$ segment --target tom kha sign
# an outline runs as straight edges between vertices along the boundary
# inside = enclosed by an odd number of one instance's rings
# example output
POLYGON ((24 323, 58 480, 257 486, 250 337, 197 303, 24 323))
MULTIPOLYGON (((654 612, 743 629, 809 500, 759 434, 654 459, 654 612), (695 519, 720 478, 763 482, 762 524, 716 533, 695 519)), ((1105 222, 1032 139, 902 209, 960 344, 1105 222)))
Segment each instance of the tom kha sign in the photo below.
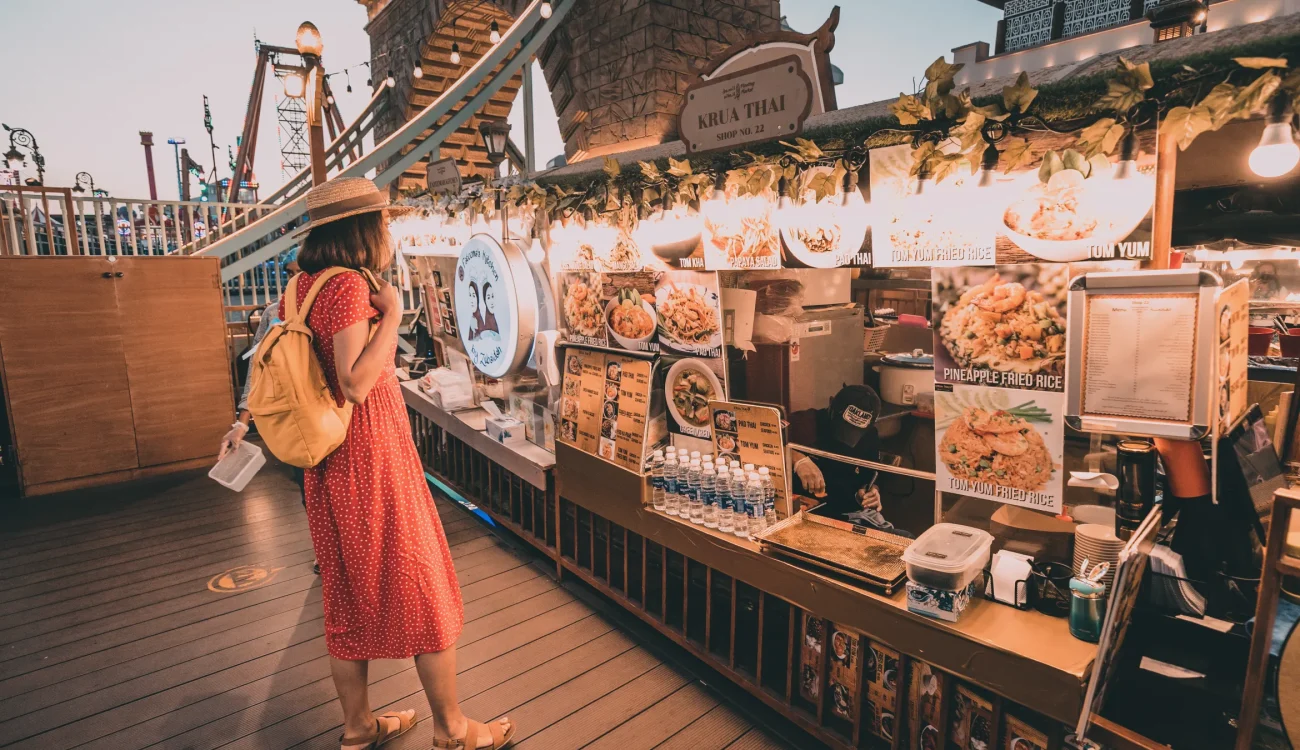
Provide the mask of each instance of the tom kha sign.
POLYGON ((788 138, 800 132, 812 108, 813 84, 798 56, 790 55, 742 70, 698 82, 687 90, 685 103, 679 115, 679 132, 689 154, 719 149, 734 149, 752 143, 779 138, 788 138))

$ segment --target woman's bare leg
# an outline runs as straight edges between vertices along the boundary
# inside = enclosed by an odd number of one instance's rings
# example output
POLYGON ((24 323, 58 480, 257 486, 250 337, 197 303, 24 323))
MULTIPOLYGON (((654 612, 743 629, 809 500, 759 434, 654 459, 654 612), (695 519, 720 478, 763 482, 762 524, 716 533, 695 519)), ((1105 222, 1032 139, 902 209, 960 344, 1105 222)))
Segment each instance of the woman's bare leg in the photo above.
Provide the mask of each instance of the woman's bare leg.
MULTIPOLYGON (((439 652, 416 655, 416 668, 431 708, 435 737, 442 739, 463 738, 467 731, 467 720, 459 705, 456 688, 456 667, 455 646, 439 652)), ((492 741, 490 736, 479 736, 477 747, 491 747, 492 741)), ((507 730, 510 725, 506 718, 501 718, 502 730, 507 730)))
POLYGON ((347 737, 367 737, 376 729, 376 718, 371 710, 368 700, 368 661, 348 661, 331 657, 330 661, 332 676, 344 715, 343 735, 347 737))

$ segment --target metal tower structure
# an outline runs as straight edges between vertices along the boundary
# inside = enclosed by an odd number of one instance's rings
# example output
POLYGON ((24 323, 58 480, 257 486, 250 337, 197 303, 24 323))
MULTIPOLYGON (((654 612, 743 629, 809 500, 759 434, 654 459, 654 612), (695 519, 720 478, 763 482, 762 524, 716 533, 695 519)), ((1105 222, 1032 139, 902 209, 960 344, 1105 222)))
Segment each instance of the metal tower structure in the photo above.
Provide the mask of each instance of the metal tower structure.
MULTIPOLYGON (((275 98, 277 119, 277 133, 281 156, 281 173, 284 178, 291 178, 310 164, 310 148, 308 140, 306 100, 303 96, 296 98, 277 94, 275 98)), ((277 69, 276 77, 281 80, 286 74, 277 69)))

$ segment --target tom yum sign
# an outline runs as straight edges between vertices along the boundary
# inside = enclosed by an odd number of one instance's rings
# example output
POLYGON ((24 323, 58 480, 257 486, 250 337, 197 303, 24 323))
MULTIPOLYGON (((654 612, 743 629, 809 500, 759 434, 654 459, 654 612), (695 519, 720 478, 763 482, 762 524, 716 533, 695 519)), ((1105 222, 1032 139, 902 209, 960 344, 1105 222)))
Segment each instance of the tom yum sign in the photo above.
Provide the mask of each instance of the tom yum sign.
POLYGON ((812 83, 796 56, 788 56, 744 70, 699 82, 687 90, 685 104, 679 116, 679 131, 689 154, 723 148, 734 149, 747 144, 778 138, 788 138, 800 132, 812 105, 812 83))

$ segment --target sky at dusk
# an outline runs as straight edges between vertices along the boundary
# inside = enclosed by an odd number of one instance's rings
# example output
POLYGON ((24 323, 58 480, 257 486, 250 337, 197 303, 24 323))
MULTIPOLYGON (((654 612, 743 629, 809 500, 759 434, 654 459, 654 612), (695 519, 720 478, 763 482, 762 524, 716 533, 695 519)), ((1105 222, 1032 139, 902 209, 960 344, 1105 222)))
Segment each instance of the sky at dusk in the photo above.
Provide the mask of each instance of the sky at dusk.
MULTIPOLYGON (((298 23, 311 19, 320 29, 325 43, 324 64, 331 73, 369 60, 365 8, 354 0, 223 0, 218 4, 187 0, 46 0, 42 2, 0 0, 0 70, 0 122, 32 130, 47 161, 47 186, 71 186, 75 173, 86 171, 115 197, 148 198, 148 190, 139 130, 153 131, 159 198, 172 200, 177 194, 174 154, 167 138, 185 138, 192 156, 209 171, 212 165, 203 119, 203 95, 211 100, 221 176, 229 176, 226 154, 242 128, 255 61, 253 39, 291 47, 298 23)), ((969 41, 992 40, 999 12, 975 0, 840 0, 841 19, 832 61, 845 71, 845 83, 836 89, 840 108, 889 98, 911 88, 931 60, 969 41)), ((278 82, 268 80, 255 167, 264 196, 282 183, 273 96, 283 94, 278 82)), ((538 67, 534 66, 536 89, 538 166, 563 151, 553 109, 538 67)), ((341 75, 331 79, 343 118, 350 122, 370 98, 365 67, 351 69, 352 94, 345 93, 346 79, 341 75)), ((782 7, 793 29, 812 31, 824 21, 835 3, 830 0, 784 0, 782 7)), ((511 117, 515 140, 522 146, 521 96, 511 117)), ((22 175, 35 175, 31 166, 22 175)))

